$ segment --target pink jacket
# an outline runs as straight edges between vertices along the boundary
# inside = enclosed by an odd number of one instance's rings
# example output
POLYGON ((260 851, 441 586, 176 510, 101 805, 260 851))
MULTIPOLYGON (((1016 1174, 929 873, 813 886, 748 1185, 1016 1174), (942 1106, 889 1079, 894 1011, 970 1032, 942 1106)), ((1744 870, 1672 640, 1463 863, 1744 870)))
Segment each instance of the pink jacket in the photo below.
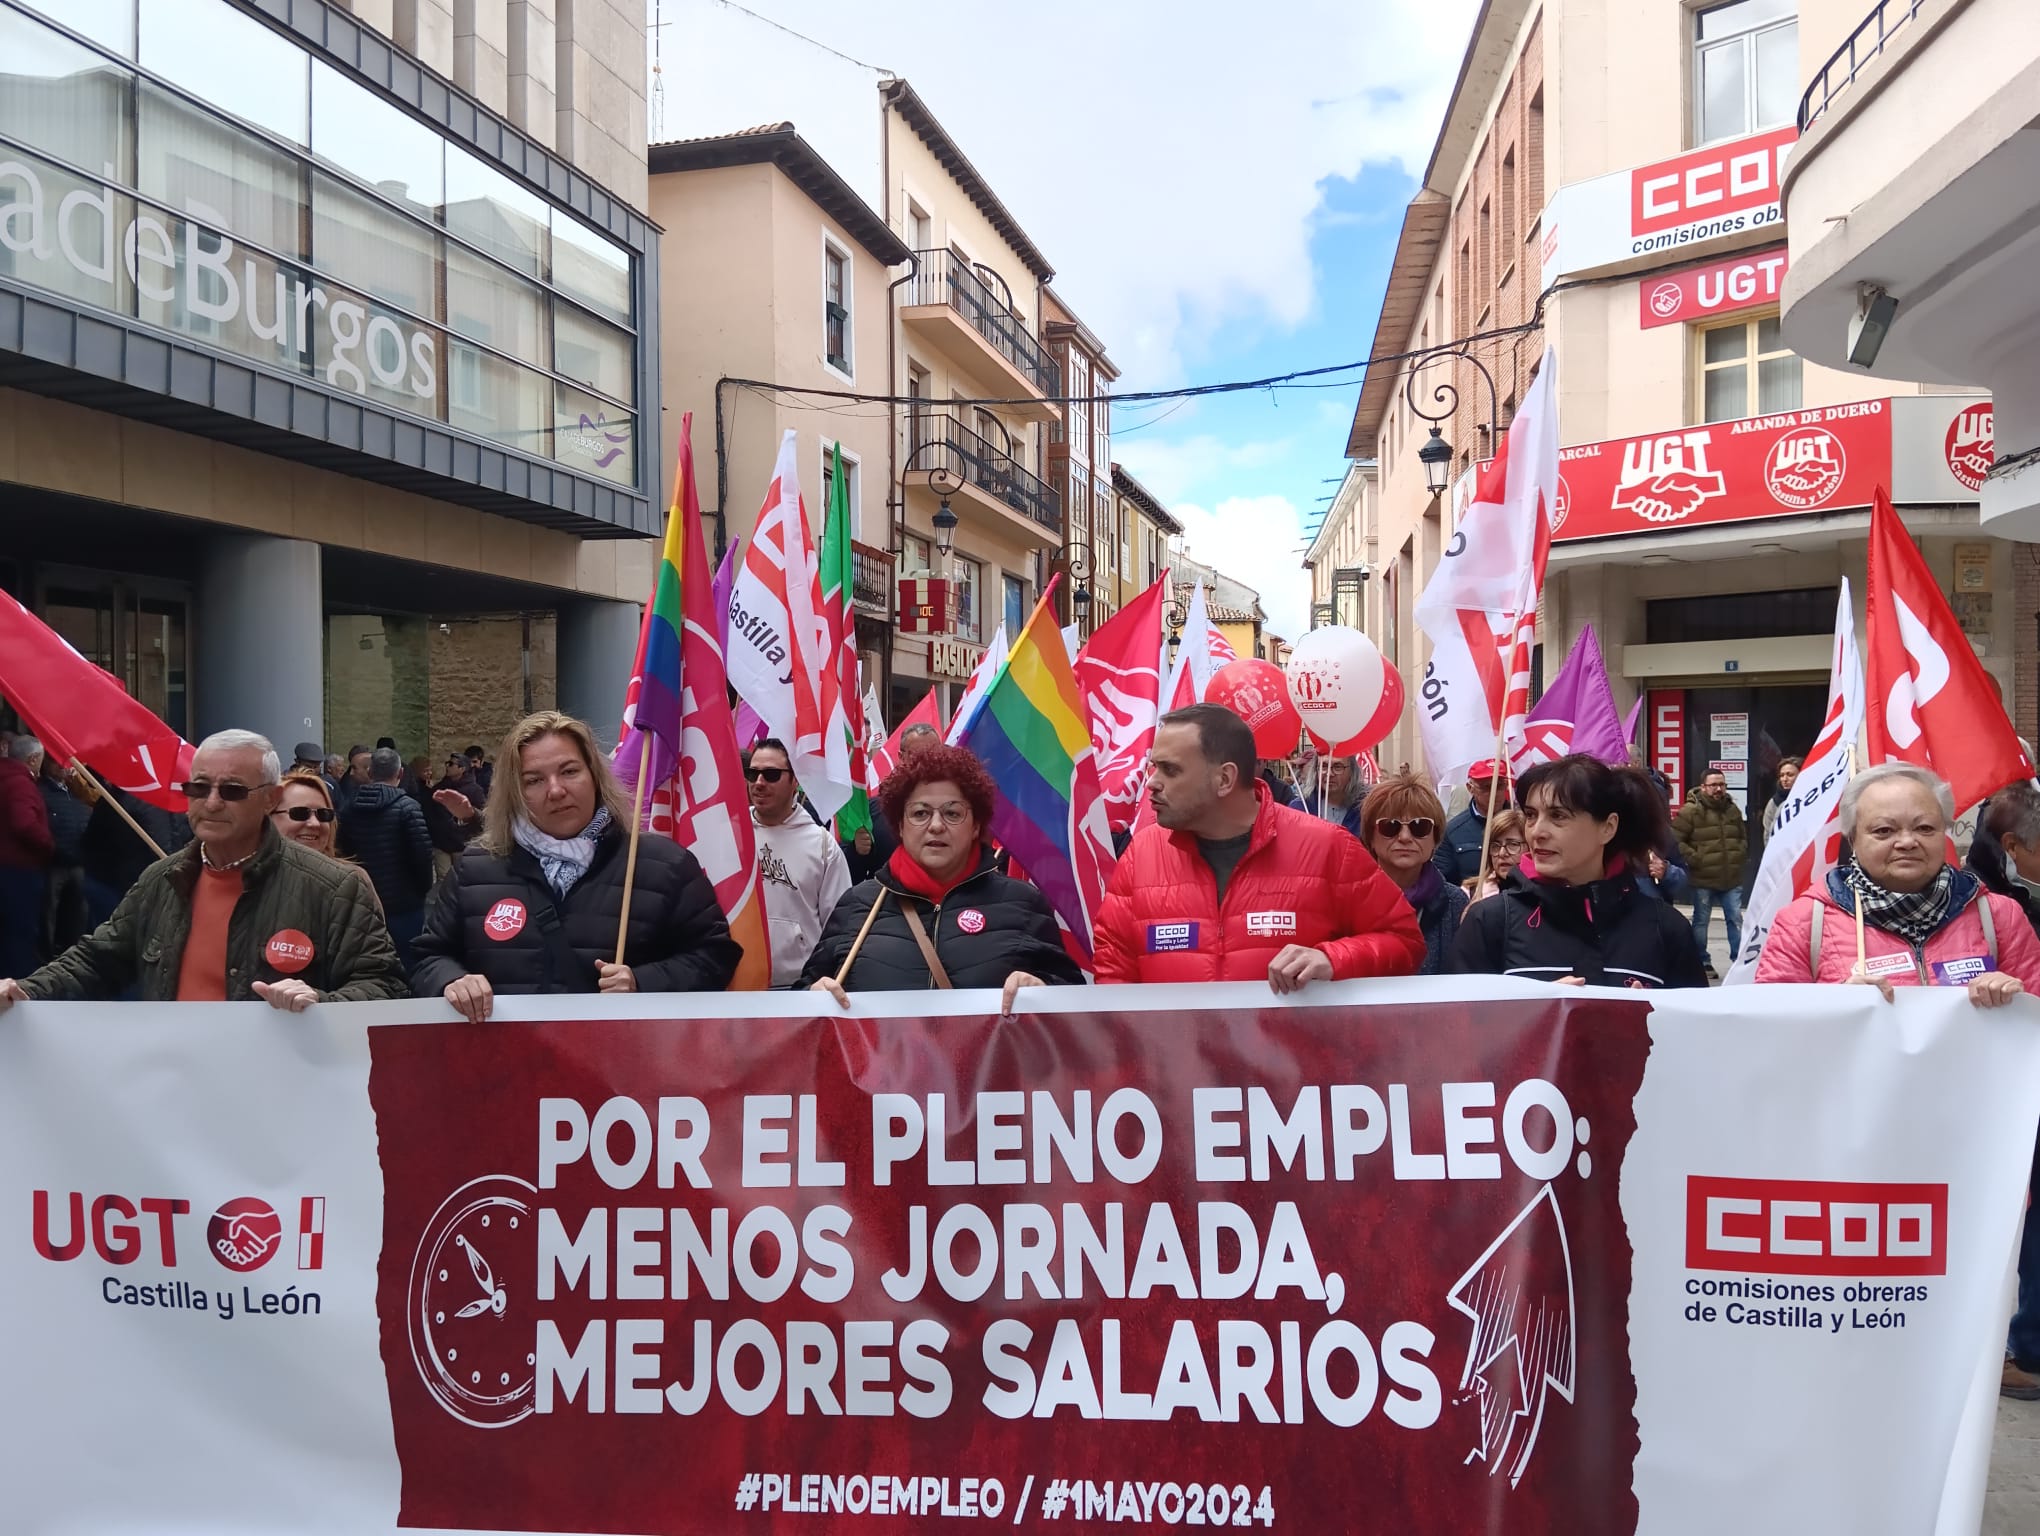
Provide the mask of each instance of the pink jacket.
MULTIPOLYGON (((1990 948, 1978 906, 1988 901, 1995 933, 1996 970, 2019 979, 2028 992, 2040 995, 2040 942, 2018 905, 2007 897, 1980 891, 1914 955, 1904 940, 1873 925, 1865 925, 1865 954, 1870 972, 1899 986, 1965 983, 1989 968, 1990 948), (1982 960, 1982 968, 1967 963, 1982 960)), ((1755 978, 1758 983, 1809 982, 1846 983, 1856 963, 1855 915, 1822 894, 1796 898, 1778 916, 1764 943, 1755 978), (1817 904, 1823 911, 1818 975, 1813 974, 1810 953, 1812 915, 1817 904)))

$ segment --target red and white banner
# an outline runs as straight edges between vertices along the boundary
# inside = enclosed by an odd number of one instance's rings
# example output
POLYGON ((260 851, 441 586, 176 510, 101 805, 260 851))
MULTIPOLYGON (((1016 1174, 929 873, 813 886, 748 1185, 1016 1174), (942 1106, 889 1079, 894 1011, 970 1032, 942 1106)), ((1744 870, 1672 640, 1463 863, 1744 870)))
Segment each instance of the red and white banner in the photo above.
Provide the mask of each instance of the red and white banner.
POLYGON ((1683 323, 1751 307, 1777 303, 1788 267, 1787 247, 1782 245, 1638 280, 1639 324, 1644 328, 1683 323))
POLYGON ((1688 528, 1717 523, 1866 507, 1876 486, 1890 481, 1892 453, 1890 400, 1867 401, 1674 429, 1661 433, 1561 449, 1553 538, 1559 542, 1688 528))
POLYGON ((1650 690, 1647 696, 1648 708, 1649 757, 1652 767, 1667 779, 1669 801, 1675 807, 1682 805, 1685 798, 1684 770, 1687 726, 1684 690, 1650 690))
POLYGON ((1007 1021, 988 992, 871 999, 819 1018, 806 997, 498 999, 499 1024, 461 1026, 439 1002, 319 1007, 288 1021, 257 1005, 18 1005, 0 1029, 0 1345, 17 1389, 0 1419, 9 1532, 861 1532, 980 1520, 1028 1530, 1172 1525, 1499 1533, 1975 1529, 2040 1088, 2040 1003, 1978 1013, 1960 990, 1778 989, 1636 995, 1471 978, 1323 986, 1278 1001, 1263 986, 1049 989, 1007 1021))
POLYGON ((1748 239, 1766 230, 1784 233, 1781 191, 1784 170, 1798 136, 1795 128, 1788 126, 1690 151, 1677 157, 1567 185, 1559 193, 1546 217, 1546 229, 1563 229, 1552 259, 1545 263, 1544 280, 1637 260, 1748 239))

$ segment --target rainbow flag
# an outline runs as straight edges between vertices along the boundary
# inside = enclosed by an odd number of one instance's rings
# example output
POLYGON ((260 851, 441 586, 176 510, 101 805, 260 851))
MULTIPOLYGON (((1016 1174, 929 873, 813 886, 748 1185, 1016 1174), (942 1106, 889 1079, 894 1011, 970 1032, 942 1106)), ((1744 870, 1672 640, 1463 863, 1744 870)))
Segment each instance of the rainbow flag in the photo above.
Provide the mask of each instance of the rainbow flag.
POLYGON ((645 611, 638 653, 613 762, 626 793, 635 796, 640 770, 645 774, 643 833, 668 837, 694 853, 712 884, 733 934, 745 952, 731 990, 763 990, 770 986, 771 962, 760 866, 731 709, 711 565, 708 560, 691 450, 691 412, 682 417, 676 489, 651 597, 645 611), (695 759, 682 767, 680 744, 685 733, 695 759))
POLYGON ((999 791, 990 830, 1043 893, 1061 921, 1071 952, 1087 966, 1093 949, 1092 928, 1115 857, 1084 703, 1052 605, 1052 583, 956 739, 981 758, 999 791))

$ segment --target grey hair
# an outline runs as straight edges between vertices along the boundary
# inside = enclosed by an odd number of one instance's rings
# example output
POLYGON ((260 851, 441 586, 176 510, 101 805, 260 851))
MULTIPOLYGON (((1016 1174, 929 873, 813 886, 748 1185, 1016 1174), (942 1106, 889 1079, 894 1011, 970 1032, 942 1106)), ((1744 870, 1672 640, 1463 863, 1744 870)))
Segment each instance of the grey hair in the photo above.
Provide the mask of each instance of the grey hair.
POLYGON ((393 782, 401 778, 405 765, 399 752, 392 748, 376 748, 370 756, 370 776, 373 781, 379 783, 393 782))
POLYGON ((248 730, 230 729, 213 733, 198 744, 197 752, 253 750, 261 754, 261 784, 266 786, 279 784, 282 776, 281 762, 275 746, 264 736, 248 730))
POLYGON ((1839 819, 1843 834, 1853 839, 1856 830, 1857 808, 1862 792, 1876 783, 1899 779, 1911 780, 1926 788, 1938 803, 1945 825, 1952 824, 1955 816, 1953 793, 1949 784, 1930 770, 1907 763, 1888 763, 1875 766, 1854 775, 1843 791, 1839 806, 1839 819))
POLYGON ((32 735, 16 735, 7 746, 7 756, 16 761, 31 762, 45 754, 45 750, 42 743, 32 735))
POLYGON ((2001 846, 2004 836, 2009 835, 2024 849, 2040 849, 2040 789, 2028 780, 2006 786, 1991 797, 1983 821, 1984 836, 1993 844, 2001 846))

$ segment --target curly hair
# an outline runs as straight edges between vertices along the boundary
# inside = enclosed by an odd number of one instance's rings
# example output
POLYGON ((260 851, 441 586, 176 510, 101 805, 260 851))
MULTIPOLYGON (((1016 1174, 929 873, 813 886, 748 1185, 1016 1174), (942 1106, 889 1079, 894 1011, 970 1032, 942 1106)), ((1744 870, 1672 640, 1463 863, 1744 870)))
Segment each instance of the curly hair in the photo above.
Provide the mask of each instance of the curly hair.
POLYGON ((956 784, 982 831, 990 823, 997 792, 993 781, 977 756, 965 748, 938 744, 903 758, 879 789, 878 800, 887 819, 896 830, 903 828, 906 805, 914 791, 929 783, 948 782, 956 784))

